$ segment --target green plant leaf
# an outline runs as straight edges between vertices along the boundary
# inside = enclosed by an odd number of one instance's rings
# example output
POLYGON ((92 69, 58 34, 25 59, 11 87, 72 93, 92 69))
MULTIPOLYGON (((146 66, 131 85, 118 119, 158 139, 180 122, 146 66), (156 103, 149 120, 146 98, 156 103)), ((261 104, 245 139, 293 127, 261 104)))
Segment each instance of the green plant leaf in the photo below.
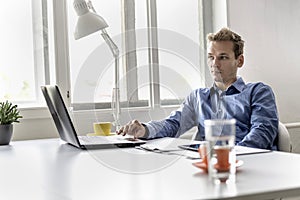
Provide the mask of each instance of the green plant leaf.
POLYGON ((22 116, 21 116, 17 107, 17 105, 14 105, 10 102, 6 101, 4 102, 0 102, 0 124, 10 124, 14 122, 20 123, 19 119, 24 117, 22 116))

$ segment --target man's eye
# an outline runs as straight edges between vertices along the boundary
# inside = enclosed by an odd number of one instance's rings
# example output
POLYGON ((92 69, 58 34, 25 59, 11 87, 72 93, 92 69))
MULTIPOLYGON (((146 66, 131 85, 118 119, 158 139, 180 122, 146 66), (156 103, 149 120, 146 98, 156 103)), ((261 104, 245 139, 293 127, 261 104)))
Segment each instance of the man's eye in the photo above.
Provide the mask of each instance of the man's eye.
POLYGON ((219 60, 220 59, 221 60, 225 60, 229 58, 226 56, 220 56, 219 60))
POLYGON ((212 56, 208 56, 208 60, 213 60, 215 58, 212 56))

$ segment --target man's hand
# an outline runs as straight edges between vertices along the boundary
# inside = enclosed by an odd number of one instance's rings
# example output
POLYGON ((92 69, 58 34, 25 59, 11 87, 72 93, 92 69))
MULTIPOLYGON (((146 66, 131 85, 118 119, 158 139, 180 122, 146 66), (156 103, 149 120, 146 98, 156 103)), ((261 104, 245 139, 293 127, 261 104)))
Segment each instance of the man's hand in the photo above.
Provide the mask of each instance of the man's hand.
POLYGON ((131 121, 124 126, 122 127, 118 130, 115 132, 119 135, 121 135, 125 136, 126 134, 134 136, 134 138, 139 138, 144 136, 146 132, 146 130, 144 126, 137 120, 132 120, 134 121, 131 121))

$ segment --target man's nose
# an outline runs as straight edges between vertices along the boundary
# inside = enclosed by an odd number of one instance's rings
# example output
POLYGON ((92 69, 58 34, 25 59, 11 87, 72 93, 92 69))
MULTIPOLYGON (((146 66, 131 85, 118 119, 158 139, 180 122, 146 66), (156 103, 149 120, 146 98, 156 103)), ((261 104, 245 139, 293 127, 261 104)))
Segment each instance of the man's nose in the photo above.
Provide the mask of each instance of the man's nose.
POLYGON ((211 62, 211 67, 219 67, 219 61, 217 59, 213 59, 211 62))

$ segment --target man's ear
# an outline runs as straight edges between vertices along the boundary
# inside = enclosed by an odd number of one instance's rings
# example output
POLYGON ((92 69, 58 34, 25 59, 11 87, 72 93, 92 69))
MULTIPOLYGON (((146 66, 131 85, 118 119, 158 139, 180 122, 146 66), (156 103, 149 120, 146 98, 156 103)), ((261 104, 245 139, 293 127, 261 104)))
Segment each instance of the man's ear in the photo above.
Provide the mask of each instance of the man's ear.
POLYGON ((239 68, 243 66, 244 62, 244 56, 242 53, 240 56, 239 54, 237 61, 238 59, 238 65, 237 65, 239 68))

